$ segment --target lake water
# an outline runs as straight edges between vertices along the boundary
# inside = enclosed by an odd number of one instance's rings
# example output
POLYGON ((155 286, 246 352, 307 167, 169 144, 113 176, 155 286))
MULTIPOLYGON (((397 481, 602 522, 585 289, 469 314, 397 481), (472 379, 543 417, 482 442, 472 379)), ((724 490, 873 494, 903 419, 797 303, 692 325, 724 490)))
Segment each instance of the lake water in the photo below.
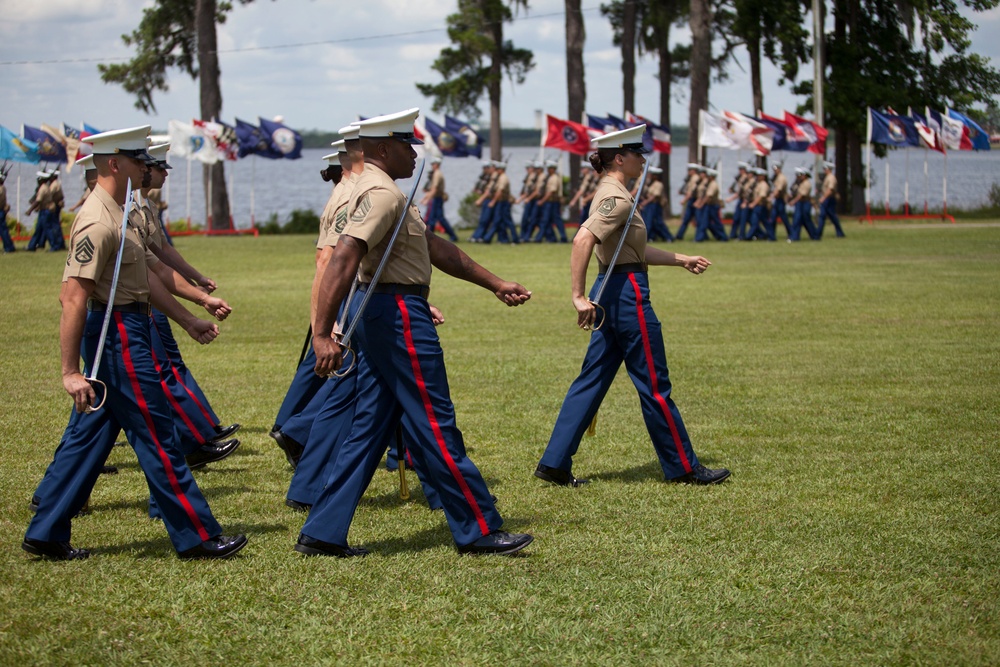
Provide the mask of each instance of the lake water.
MULTIPOLYGON (((245 228, 251 225, 251 190, 253 194, 255 221, 263 224, 275 213, 283 224, 293 209, 310 209, 320 214, 332 189, 319 178, 326 149, 305 149, 300 160, 272 160, 250 157, 226 165, 232 212, 236 227, 245 228)), ((889 156, 889 201, 894 208, 904 202, 904 186, 908 169, 911 209, 922 210, 925 197, 932 210, 940 210, 945 159, 942 154, 916 149, 908 151, 892 151, 889 156), (927 154, 929 179, 925 188, 924 155, 927 154)), ((990 187, 1000 180, 1000 151, 980 152, 949 152, 947 159, 949 208, 973 208, 987 203, 990 187)), ((187 188, 188 164, 182 160, 174 158, 164 197, 171 204, 168 213, 171 220, 190 216, 197 224, 204 218, 204 198, 200 185, 201 165, 195 162, 191 169, 190 207, 187 188)), ((472 158, 446 158, 442 166, 450 198, 446 205, 446 215, 453 225, 458 221, 458 210, 461 199, 473 186, 480 172, 480 162, 472 158)), ((7 180, 8 196, 14 209, 18 171, 21 170, 21 199, 16 210, 24 211, 34 187, 34 165, 16 165, 7 180)), ((538 158, 539 148, 513 147, 505 151, 509 161, 508 172, 514 193, 519 193, 526 161, 538 158)), ((709 164, 722 158, 720 183, 726 190, 734 174, 737 160, 750 160, 750 153, 709 149, 709 164)), ((882 209, 885 198, 885 160, 874 159, 872 165, 872 209, 882 209)), ((684 179, 687 147, 676 147, 671 163, 670 186, 675 193, 684 179)), ((812 167, 813 154, 778 152, 773 159, 784 160, 784 171, 792 181, 795 166, 812 167)), ((68 206, 76 203, 83 191, 82 173, 75 170, 62 178, 68 206)), ((567 155, 550 149, 546 156, 561 159, 560 172, 568 173, 567 155)), ((515 222, 520 223, 520 205, 513 210, 515 222)), ((399 186, 408 193, 409 182, 401 181, 399 186)))

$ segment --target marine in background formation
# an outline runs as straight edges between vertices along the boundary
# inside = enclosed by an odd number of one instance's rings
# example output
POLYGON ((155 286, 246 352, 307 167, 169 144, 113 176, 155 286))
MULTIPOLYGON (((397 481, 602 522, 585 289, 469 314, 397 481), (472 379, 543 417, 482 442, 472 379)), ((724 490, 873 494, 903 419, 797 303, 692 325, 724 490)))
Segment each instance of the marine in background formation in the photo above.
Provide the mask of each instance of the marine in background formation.
POLYGON ((421 205, 429 206, 426 217, 427 223, 432 230, 436 230, 436 226, 440 224, 443 231, 452 242, 457 242, 458 238, 454 230, 445 217, 444 205, 448 197, 445 187, 445 181, 440 168, 442 161, 440 157, 435 157, 430 160, 431 168, 431 173, 424 187, 425 195, 421 205))

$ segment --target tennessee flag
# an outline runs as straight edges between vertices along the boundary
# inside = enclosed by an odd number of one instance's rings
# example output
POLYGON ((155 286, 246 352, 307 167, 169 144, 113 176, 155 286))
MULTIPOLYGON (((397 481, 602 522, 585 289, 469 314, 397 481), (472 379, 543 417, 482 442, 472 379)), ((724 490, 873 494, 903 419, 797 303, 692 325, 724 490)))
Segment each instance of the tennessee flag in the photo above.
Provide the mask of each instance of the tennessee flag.
POLYGON ((547 130, 542 146, 555 148, 579 155, 586 155, 591 152, 590 143, 590 137, 587 126, 558 118, 546 114, 547 124, 547 130))

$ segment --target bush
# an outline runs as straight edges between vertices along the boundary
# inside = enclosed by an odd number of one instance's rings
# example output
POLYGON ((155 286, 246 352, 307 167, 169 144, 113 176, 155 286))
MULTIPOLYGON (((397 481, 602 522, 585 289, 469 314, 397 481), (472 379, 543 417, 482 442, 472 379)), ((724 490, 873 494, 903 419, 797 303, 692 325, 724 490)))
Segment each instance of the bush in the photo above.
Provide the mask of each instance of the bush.
POLYGON ((295 209, 291 213, 288 221, 282 225, 277 214, 273 212, 265 224, 256 223, 256 228, 260 234, 306 234, 317 235, 319 231, 320 221, 319 217, 314 211, 306 209, 295 209))

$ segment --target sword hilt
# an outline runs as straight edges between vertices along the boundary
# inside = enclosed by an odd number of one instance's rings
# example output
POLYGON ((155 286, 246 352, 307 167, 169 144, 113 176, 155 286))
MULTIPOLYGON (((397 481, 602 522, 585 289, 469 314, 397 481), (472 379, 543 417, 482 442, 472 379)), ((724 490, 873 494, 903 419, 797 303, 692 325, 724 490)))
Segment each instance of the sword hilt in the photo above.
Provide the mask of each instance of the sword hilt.
POLYGON ((606 310, 597 302, 588 300, 595 308, 595 322, 584 327, 584 330, 593 331, 599 330, 605 322, 606 318, 606 310), (599 323, 596 318, 596 311, 599 310, 601 314, 599 323))
MULTIPOLYGON (((349 340, 342 339, 337 342, 342 348, 342 364, 340 368, 330 373, 327 378, 342 378, 352 371, 356 364, 356 354, 350 344, 349 340), (350 364, 344 367, 343 360, 347 358, 349 353, 350 359, 350 364)), ((334 336, 340 337, 343 335, 335 332, 334 336)))
POLYGON ((95 387, 95 397, 99 392, 96 391, 96 385, 100 385, 103 389, 103 395, 101 398, 100 402, 92 406, 88 406, 84 411, 89 414, 100 410, 105 402, 107 397, 107 388, 105 383, 95 378, 86 378, 91 385, 95 387))

